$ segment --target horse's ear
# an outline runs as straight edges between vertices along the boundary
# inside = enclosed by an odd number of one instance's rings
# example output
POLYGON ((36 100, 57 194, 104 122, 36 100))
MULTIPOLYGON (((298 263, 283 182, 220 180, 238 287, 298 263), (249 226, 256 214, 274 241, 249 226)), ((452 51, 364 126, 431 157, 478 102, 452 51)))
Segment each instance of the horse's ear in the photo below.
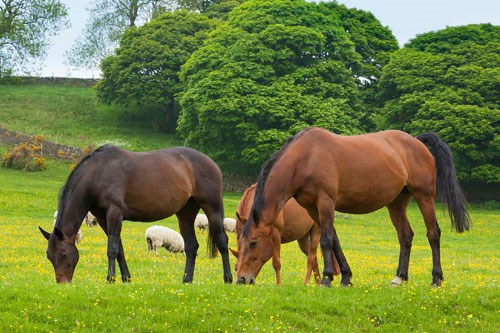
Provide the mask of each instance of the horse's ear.
POLYGON ((48 241, 50 237, 50 233, 49 233, 44 230, 39 226, 39 229, 42 234, 44 237, 44 239, 45 237, 48 241))
POLYGON ((237 258, 238 258, 238 256, 239 252, 230 248, 229 249, 233 255, 237 258))
POLYGON ((53 232, 60 240, 64 239, 64 235, 60 229, 56 227, 54 227, 54 231, 53 232))
POLYGON ((239 224, 244 225, 246 221, 246 219, 242 218, 237 211, 236 214, 237 220, 239 224))

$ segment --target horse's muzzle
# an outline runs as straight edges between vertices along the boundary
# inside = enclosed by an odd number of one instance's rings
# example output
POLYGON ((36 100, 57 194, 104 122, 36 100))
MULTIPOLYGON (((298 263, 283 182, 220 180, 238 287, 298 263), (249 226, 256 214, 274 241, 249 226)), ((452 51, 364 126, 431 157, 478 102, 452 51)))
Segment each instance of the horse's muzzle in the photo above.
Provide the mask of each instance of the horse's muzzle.
POLYGON ((255 284, 255 279, 252 277, 249 278, 241 277, 237 280, 237 284, 255 284))

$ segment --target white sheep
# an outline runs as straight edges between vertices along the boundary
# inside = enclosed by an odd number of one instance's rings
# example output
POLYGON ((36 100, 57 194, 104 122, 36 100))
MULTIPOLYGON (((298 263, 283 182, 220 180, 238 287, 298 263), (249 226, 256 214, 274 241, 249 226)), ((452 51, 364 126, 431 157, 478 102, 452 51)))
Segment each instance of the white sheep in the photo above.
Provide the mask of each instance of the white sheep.
POLYGON ((161 226, 153 226, 146 229, 145 238, 147 242, 149 251, 155 250, 157 256, 158 254, 158 248, 165 247, 167 251, 174 252, 181 252, 185 255, 184 248, 184 241, 180 233, 167 227, 161 226))
POLYGON ((208 228, 208 219, 206 215, 204 214, 197 214, 194 224, 195 228, 202 230, 202 232, 208 228))
POLYGON ((97 225, 98 224, 97 219, 93 214, 89 211, 85 217, 84 220, 87 226, 92 227, 97 225))
MULTIPOLYGON (((81 229, 79 229, 76 236, 75 241, 76 244, 80 244, 80 243, 82 239, 82 233, 81 229)), ((55 226, 57 217, 58 210, 57 212, 57 209, 54 213, 54 217, 53 226, 55 226)))
POLYGON ((228 218, 224 218, 223 222, 224 228, 225 231, 235 233, 236 224, 236 220, 232 218, 226 217, 228 218))

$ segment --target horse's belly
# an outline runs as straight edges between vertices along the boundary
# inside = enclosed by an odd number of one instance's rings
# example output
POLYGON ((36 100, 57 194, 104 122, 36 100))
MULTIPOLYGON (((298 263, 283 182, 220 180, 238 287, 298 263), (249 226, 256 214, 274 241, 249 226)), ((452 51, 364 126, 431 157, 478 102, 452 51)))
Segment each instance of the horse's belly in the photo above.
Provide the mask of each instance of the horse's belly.
POLYGON ((391 188, 385 188, 373 189, 363 192, 349 193, 351 192, 339 193, 335 205, 335 210, 345 213, 356 214, 364 214, 373 212, 386 206, 396 199, 404 187, 403 185, 401 186, 395 186, 391 188))
POLYGON ((124 213, 124 219, 135 221, 151 222, 166 218, 173 215, 183 208, 189 199, 189 197, 184 195, 180 195, 174 198, 166 194, 161 195, 157 193, 149 193, 139 197, 135 196, 126 198, 125 203, 126 209, 124 213))

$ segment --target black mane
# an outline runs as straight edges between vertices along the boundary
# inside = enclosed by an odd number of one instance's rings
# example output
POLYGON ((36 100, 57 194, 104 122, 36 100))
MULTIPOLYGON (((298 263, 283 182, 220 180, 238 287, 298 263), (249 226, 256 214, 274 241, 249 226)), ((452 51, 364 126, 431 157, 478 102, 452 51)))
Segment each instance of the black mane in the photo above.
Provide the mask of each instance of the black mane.
POLYGON ((264 164, 259 175, 257 182, 253 204, 249 215, 248 220, 244 227, 243 233, 243 237, 245 237, 249 234, 252 222, 258 225, 261 219, 261 213, 264 203, 264 198, 263 194, 266 181, 269 174, 276 162, 280 159, 284 152, 291 143, 298 137, 308 129, 306 129, 293 136, 290 136, 280 150, 276 151, 264 164))
POLYGON ((88 160, 97 155, 98 155, 107 150, 114 147, 114 146, 107 144, 102 146, 101 146, 81 159, 75 168, 71 172, 65 184, 61 189, 59 196, 57 220, 58 222, 60 221, 59 217, 60 217, 64 210, 66 200, 68 199, 69 195, 74 187, 75 182, 82 169, 82 167, 88 160))

